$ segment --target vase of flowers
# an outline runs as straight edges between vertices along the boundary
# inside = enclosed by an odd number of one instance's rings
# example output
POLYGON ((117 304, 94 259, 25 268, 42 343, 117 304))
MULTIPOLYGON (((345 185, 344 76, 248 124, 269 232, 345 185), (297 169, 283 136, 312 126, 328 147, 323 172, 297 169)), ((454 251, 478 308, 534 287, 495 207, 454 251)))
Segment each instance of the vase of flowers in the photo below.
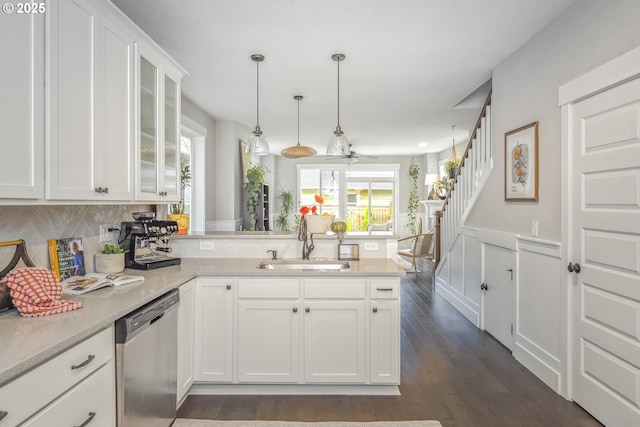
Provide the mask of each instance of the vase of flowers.
POLYGON ((305 205, 301 206, 299 210, 301 216, 301 226, 304 221, 307 233, 314 234, 325 234, 328 230, 333 220, 334 216, 328 214, 318 215, 318 206, 324 204, 324 198, 318 194, 314 196, 315 203, 309 206, 305 205))

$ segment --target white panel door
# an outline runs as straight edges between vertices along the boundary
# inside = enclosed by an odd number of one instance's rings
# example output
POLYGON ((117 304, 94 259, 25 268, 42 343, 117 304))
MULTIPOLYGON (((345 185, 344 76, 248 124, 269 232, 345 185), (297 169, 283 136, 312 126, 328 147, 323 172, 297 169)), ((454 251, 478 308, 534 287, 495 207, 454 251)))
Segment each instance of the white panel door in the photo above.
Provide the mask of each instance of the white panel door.
POLYGON ((371 305, 371 329, 370 349, 371 355, 371 372, 370 377, 371 383, 384 384, 398 384, 400 380, 400 336, 399 332, 400 328, 399 301, 372 300, 371 305))
POLYGON ((299 322, 300 317, 298 300, 267 301, 263 300, 239 300, 238 305, 238 378, 239 382, 282 383, 298 382, 299 376, 299 337, 300 333, 299 322))
POLYGON ((486 286, 483 293, 484 329, 509 349, 513 350, 514 338, 513 329, 515 306, 513 279, 515 273, 513 269, 513 252, 509 249, 489 244, 484 245, 483 267, 484 275, 483 286, 486 286))
POLYGON ((568 118, 571 203, 569 220, 571 235, 569 253, 572 273, 572 317, 573 339, 572 378, 573 398, 607 426, 640 426, 640 78, 614 88, 570 105, 568 118))
POLYGON ((3 83, 0 87, 0 116, 2 120, 0 133, 0 198, 42 198, 44 194, 44 67, 44 14, 21 15, 2 13, 0 17, 0 55, 5 65, 0 68, 0 79, 3 83))
POLYGON ((365 324, 364 301, 305 301, 304 326, 304 339, 305 383, 361 383, 365 381, 365 324))
POLYGON ((47 197, 51 199, 71 199, 88 200, 96 197, 95 188, 99 187, 96 150, 99 150, 94 124, 97 118, 96 113, 95 83, 96 75, 94 60, 96 52, 98 32, 96 21, 97 11, 89 3, 79 0, 62 0, 55 2, 50 2, 47 9, 49 76, 48 87, 49 97, 47 110, 49 131, 48 149, 47 197))
POLYGON ((232 378, 233 311, 233 293, 232 289, 233 279, 215 278, 205 278, 196 279, 195 368, 194 380, 205 382, 230 382, 232 378))

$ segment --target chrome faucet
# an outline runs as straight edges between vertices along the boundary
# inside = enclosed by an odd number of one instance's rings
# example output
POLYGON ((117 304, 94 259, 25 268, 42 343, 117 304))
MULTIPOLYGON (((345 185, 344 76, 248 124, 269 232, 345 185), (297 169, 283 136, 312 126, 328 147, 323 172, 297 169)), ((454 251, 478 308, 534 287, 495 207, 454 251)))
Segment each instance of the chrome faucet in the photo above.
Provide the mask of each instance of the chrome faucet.
POLYGON ((266 251, 267 253, 271 252, 272 254, 272 260, 277 260, 277 250, 268 250, 266 251))
POLYGON ((303 217, 300 223, 300 227, 298 237, 298 241, 303 241, 302 252, 302 260, 308 260, 310 253, 314 250, 313 238, 313 234, 307 232, 307 227, 306 218, 303 217))

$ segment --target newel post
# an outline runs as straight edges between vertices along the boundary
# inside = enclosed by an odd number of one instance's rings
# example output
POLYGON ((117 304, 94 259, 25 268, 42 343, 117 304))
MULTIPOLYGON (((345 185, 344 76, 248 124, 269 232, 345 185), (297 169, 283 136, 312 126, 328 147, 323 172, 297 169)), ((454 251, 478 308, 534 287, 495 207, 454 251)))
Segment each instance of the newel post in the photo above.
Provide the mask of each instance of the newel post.
POLYGON ((435 236, 435 255, 434 260, 435 264, 434 268, 438 266, 440 260, 441 254, 441 226, 442 210, 437 210, 439 211, 435 211, 435 226, 434 230, 435 236))

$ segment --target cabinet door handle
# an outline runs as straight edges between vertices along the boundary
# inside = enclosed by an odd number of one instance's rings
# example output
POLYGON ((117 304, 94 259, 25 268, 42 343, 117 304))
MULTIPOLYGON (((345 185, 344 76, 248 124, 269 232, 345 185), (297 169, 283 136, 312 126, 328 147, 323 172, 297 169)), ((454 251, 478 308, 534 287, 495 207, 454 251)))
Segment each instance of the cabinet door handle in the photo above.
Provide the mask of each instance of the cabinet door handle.
POLYGON ((109 191, 108 187, 105 187, 103 190, 103 191, 106 195, 109 191))
POLYGON ((8 412, 6 411, 0 411, 0 421, 5 418, 8 414, 8 412))
POLYGON ((298 309, 299 308, 295 307, 293 309, 293 313, 297 313, 298 309))
POLYGON ((71 368, 73 370, 81 368, 87 365, 92 362, 95 358, 95 355, 91 355, 91 353, 86 360, 78 365, 72 365, 71 368))
POLYGON ((229 284, 227 284, 226 287, 227 290, 230 290, 231 289, 231 285, 229 284))
POLYGON ((95 189, 94 187, 94 192, 99 193, 103 192, 102 191, 102 188, 100 187, 96 187, 95 189))
POLYGON ((305 312, 309 313, 310 312, 310 308, 308 306, 306 309, 305 307, 305 312))
POLYGON ((378 310, 377 307, 373 307, 372 311, 374 312, 372 313, 377 313, 378 310))
POLYGON ((391 288, 376 288, 377 291, 392 291, 395 289, 391 288))
POLYGON ((84 427, 86 426, 92 421, 96 414, 95 412, 89 412, 89 416, 88 417, 82 424, 78 426, 73 426, 76 427, 84 427))

